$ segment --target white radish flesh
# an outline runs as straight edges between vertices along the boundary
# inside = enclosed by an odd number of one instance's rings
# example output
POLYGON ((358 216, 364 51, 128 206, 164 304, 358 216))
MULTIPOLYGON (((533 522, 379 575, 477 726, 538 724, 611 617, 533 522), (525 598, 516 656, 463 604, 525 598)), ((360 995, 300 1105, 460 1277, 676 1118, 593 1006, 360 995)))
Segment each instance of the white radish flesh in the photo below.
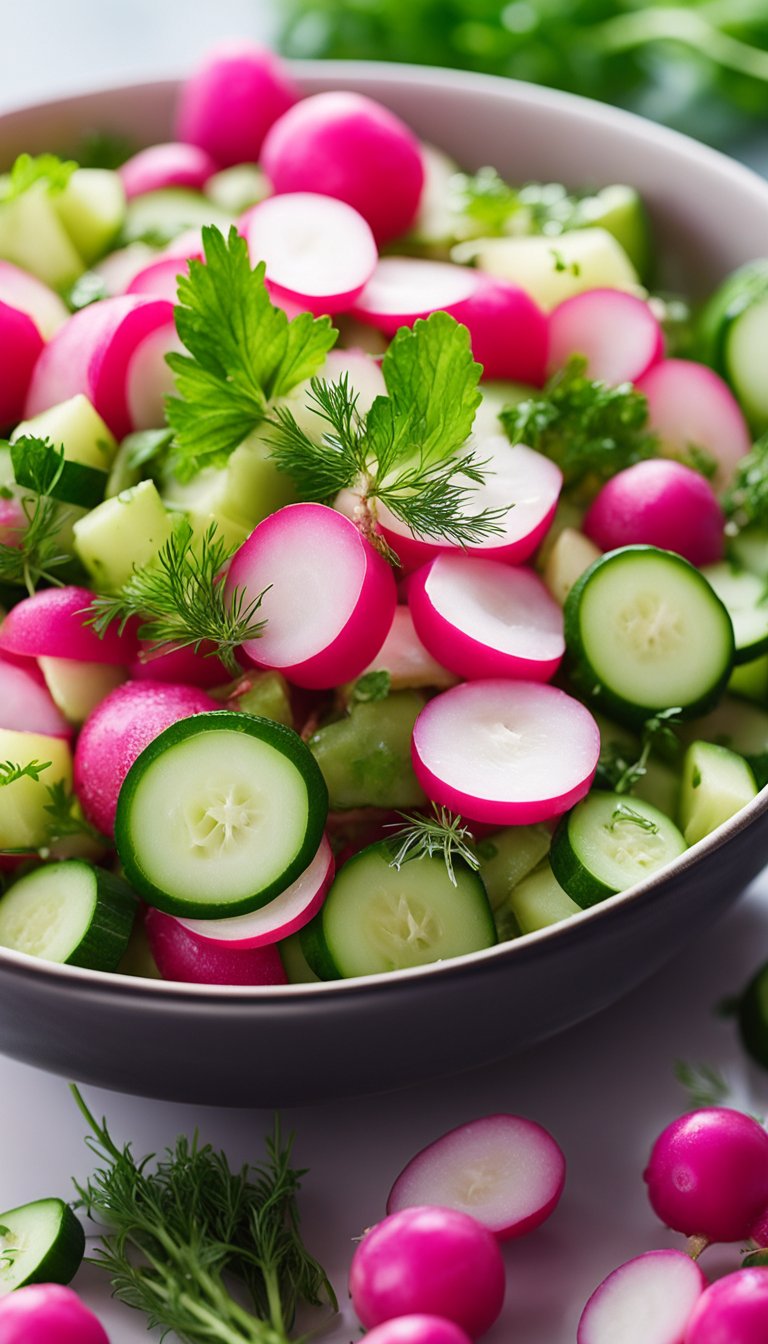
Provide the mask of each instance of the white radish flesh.
POLYGON ((640 378, 663 357, 664 345, 661 328, 646 302, 636 296, 612 289, 593 289, 566 300, 554 309, 549 318, 549 368, 550 374, 563 367, 572 355, 586 356, 589 377, 615 385, 640 378))
POLYGON ((37 328, 44 341, 48 341, 69 317, 67 307, 54 291, 36 277, 7 261, 0 260, 0 301, 27 314, 37 328))
POLYGON ((432 657, 416 633, 411 612, 408 606, 397 606, 392 624, 382 647, 364 672, 384 670, 389 673, 392 689, 432 687, 446 689, 456 683, 456 676, 432 657))
POLYGON ((577 1333, 577 1344, 683 1344, 687 1322, 706 1285, 704 1275, 691 1257, 680 1251, 669 1249, 648 1252, 629 1261, 612 1272, 593 1293, 582 1312, 577 1333))
POLYGON ((648 400, 650 428, 659 435, 663 452, 668 456, 685 458, 692 448, 697 448, 714 457, 717 468, 713 483, 718 492, 728 484, 739 461, 751 449, 752 439, 744 416, 726 383, 712 370, 695 362, 679 359, 668 359, 657 364, 637 382, 637 388, 648 400))
POLYGON ((71 737, 72 731, 70 725, 60 712, 44 685, 24 669, 2 659, 0 663, 0 729, 9 729, 55 737, 71 737))
POLYGON ((469 268, 434 260, 404 257, 384 257, 380 261, 353 308, 357 316, 388 334, 393 334, 402 325, 412 325, 416 320, 438 310, 448 312, 460 321, 462 307, 477 290, 481 283, 478 273, 469 268))
POLYGON ((129 415, 135 431, 162 427, 166 421, 164 411, 166 398, 175 391, 174 376, 166 360, 166 355, 171 352, 182 352, 184 348, 173 321, 157 328, 139 344, 129 361, 126 372, 126 398, 129 415))

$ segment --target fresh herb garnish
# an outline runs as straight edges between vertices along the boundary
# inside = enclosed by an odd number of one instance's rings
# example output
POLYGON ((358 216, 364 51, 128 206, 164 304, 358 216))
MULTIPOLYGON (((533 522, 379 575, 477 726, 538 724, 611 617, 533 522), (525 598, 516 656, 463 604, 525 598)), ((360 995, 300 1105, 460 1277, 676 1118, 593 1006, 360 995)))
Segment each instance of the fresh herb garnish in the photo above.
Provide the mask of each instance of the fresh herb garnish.
POLYGON ((658 834, 659 828, 658 824, 654 822, 627 804, 622 802, 617 805, 612 812, 608 828, 612 832, 618 824, 629 823, 650 834, 658 834))
POLYGON ((730 1087, 719 1071, 706 1064, 694 1065, 682 1060, 677 1060, 674 1067, 675 1078, 688 1094, 690 1101, 695 1108, 717 1107, 727 1103, 730 1097, 730 1087))
POLYGON ((387 670, 382 669, 369 672, 358 678, 352 686, 349 697, 349 704, 378 702, 387 698, 391 689, 391 676, 387 670))
POLYGON ((87 271, 77 277, 65 295, 66 302, 73 311, 77 311, 110 296, 107 284, 103 277, 94 271, 87 271))
POLYGON ((130 469, 142 468, 152 462, 156 463, 164 459, 173 441, 173 431, 169 429, 151 429, 135 431, 122 440, 121 449, 125 451, 125 465, 130 469))
POLYGON ((407 825, 398 829, 390 842, 392 847, 397 846, 389 866, 399 871, 404 864, 424 857, 443 856, 449 878, 453 885, 457 886, 453 860, 459 858, 475 871, 479 869, 480 864, 469 829, 463 824, 462 818, 433 802, 431 815, 416 813, 399 813, 407 825))
MULTIPOLYGON (((60 479, 64 466, 64 450, 53 446, 49 441, 26 435, 17 439, 10 449, 12 463, 23 462, 25 487, 32 493, 20 493, 19 501, 25 522, 18 530, 18 540, 0 543, 0 581, 12 585, 25 586, 31 596, 42 579, 52 584, 61 583, 53 571, 72 560, 71 556, 59 549, 59 536, 68 511, 48 495, 60 479)), ((7 536, 12 529, 6 529, 7 536)))
POLYGON ((290 321, 284 312, 271 303, 265 282, 265 264, 251 268, 246 241, 232 228, 227 241, 215 226, 205 226, 202 232, 205 261, 191 260, 188 274, 179 277, 175 323, 187 354, 171 353, 166 358, 175 375, 179 396, 167 399, 168 422, 175 434, 174 470, 181 481, 189 480, 204 467, 223 465, 231 453, 265 418, 271 403, 317 372, 338 336, 327 317, 317 319, 305 311, 290 321))
POLYGON ((487 166, 472 174, 455 173, 448 182, 448 206, 451 216, 457 216, 463 223, 457 227, 457 235, 485 237, 503 236, 508 232, 511 220, 521 207, 519 193, 505 182, 494 168, 487 166))
POLYGON ((649 759, 654 749, 660 747, 670 753, 677 753, 681 746, 673 728, 680 723, 681 707, 672 707, 666 710, 659 711, 644 722, 641 732, 641 750, 635 761, 627 761, 624 747, 611 741, 601 754, 595 781, 597 787, 607 789, 618 794, 630 793, 646 773, 649 759))
POLYGON ((47 834, 44 849, 65 838, 80 834, 98 843, 109 843, 101 833, 87 821, 82 812, 80 803, 75 792, 61 779, 52 785, 46 786, 50 801, 43 808, 50 818, 47 827, 47 834))
POLYGON ((63 160, 54 154, 46 153, 35 157, 23 152, 17 157, 8 173, 0 177, 0 203, 5 203, 21 196, 34 185, 41 183, 52 193, 62 192, 78 167, 77 161, 63 160))
POLYGON ((768 528, 768 434, 764 434, 754 445, 751 451, 737 462, 732 480, 722 498, 723 508, 730 521, 730 527, 739 530, 752 523, 768 528))
POLYGON ((23 765, 9 761, 0 762, 0 787, 9 785, 24 777, 27 777, 38 783, 40 776, 53 763, 35 760, 23 765))

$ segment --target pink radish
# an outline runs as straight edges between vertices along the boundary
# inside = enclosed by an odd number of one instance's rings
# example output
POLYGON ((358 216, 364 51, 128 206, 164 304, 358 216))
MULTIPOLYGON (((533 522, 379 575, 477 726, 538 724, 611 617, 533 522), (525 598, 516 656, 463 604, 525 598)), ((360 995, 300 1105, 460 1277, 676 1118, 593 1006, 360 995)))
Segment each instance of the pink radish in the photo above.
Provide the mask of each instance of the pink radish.
POLYGON ((56 737, 70 738, 73 729, 59 711, 43 683, 24 669, 2 659, 0 663, 0 729, 10 729, 56 737))
POLYGON ((150 907, 145 914, 145 927, 151 951, 162 977, 167 980, 193 983, 227 985, 266 985, 287 983, 287 978, 277 947, 273 945, 245 949, 223 942, 199 938, 175 918, 150 907))
POLYGON ((164 299, 171 303, 176 304, 179 276, 186 274, 188 270, 187 258, 164 255, 141 268, 130 280, 125 289, 125 293, 164 299))
POLYGON ((346 310, 360 293, 372 274, 377 262, 377 249, 371 229, 360 213, 344 202, 331 196, 299 191, 270 197, 251 208, 240 221, 240 229, 246 238, 252 263, 264 261, 271 288, 316 313, 333 313, 346 310))
POLYGON ((431 1315, 419 1314, 397 1317, 382 1323, 365 1334, 366 1344, 470 1344, 469 1336, 458 1325, 444 1318, 431 1315))
POLYGON ((390 674, 392 689, 407 688, 432 687, 445 689, 454 684, 457 678, 433 658, 416 634, 409 606, 397 606, 392 623, 383 645, 365 671, 385 670, 390 674))
POLYGON ((171 351, 179 352, 184 349, 176 330, 175 323, 171 321, 158 327, 140 342, 131 356, 126 369, 125 386, 126 401, 131 423, 135 431, 162 427, 165 423, 165 399, 176 390, 174 377, 165 357, 171 351))
POLYGON ((74 764, 75 789, 88 819, 105 835, 112 835, 119 791, 124 779, 134 761, 144 748, 169 725, 194 714, 220 708, 203 691, 190 686, 145 681, 125 683, 105 698, 85 722, 77 742, 74 764))
POLYGON ((172 307, 167 301, 131 295, 107 299, 74 313, 45 348, 37 362, 26 399, 24 415, 29 418, 78 393, 84 393, 118 439, 124 437, 134 426, 129 406, 128 377, 132 357, 143 341, 160 327, 167 326, 172 320, 172 307))
POLYGON ((133 277, 138 273, 157 260, 158 254, 155 249, 142 242, 134 242, 109 254, 91 270, 102 280, 106 296, 115 297, 125 293, 133 277))
POLYGON ((505 281, 483 276, 481 281, 457 317, 469 330, 474 358, 482 365, 484 378, 511 380, 540 386, 545 380, 549 336, 546 316, 529 295, 520 287, 505 281))
POLYGON ((471 557, 460 553, 439 555, 411 577, 408 587, 408 601, 417 635, 436 660, 464 679, 506 677, 547 682, 556 672, 565 651, 562 609, 551 597, 541 579, 531 571, 490 560, 471 557))
POLYGON ((178 923, 196 938, 215 946, 225 945, 228 950, 244 950, 265 947, 275 943, 304 927, 320 908, 333 879, 335 868, 334 857, 328 840, 324 837, 315 857, 304 872, 283 892, 258 910, 248 914, 221 919, 198 920, 183 918, 178 919, 178 923))
POLYGON ((0 1344, 109 1344, 108 1336, 96 1317, 82 1302, 72 1289, 58 1284, 32 1284, 17 1289, 0 1299, 0 1344))
POLYGON ((566 811, 587 794, 596 769, 600 748, 599 730, 592 716, 583 705, 559 689, 537 683, 493 680, 464 683, 433 698, 417 718, 413 733, 412 754, 415 773, 428 797, 473 821, 515 826, 547 819, 566 811))
POLYGON ((128 665, 136 656, 137 644, 131 625, 120 635, 117 625, 110 626, 102 639, 86 623, 88 610, 93 600, 93 593, 81 587, 67 586, 41 590, 17 603, 6 616, 0 628, 0 650, 20 656, 35 658, 40 656, 59 657, 80 661, 128 665))
POLYGON ((253 42, 241 39, 220 44, 211 51, 201 66, 183 85, 176 116, 176 133, 179 140, 199 147, 207 152, 220 167, 259 161, 264 136, 274 122, 296 103, 300 95, 285 67, 271 52, 253 42))
POLYGON ((340 91, 317 94, 298 103, 275 122, 264 141, 261 163, 276 193, 315 192, 333 196, 354 207, 369 223, 379 244, 384 243, 405 232, 415 220, 424 181, 424 169, 418 141, 404 123, 381 104, 361 94, 340 91))
POLYGON ((374 272, 354 306, 355 315, 391 336, 403 325, 412 326, 415 321, 437 310, 446 311, 461 321, 464 307, 482 284, 478 271, 448 262, 395 256, 381 258, 374 272))
POLYGON ((20 498, 13 497, 5 499, 0 496, 0 543, 5 546, 20 548, 22 544, 24 534, 29 524, 29 519, 20 498))
POLYGON ((565 1182, 565 1161, 562 1151, 547 1130, 535 1122, 512 1115, 500 1114, 479 1118, 450 1131, 417 1154, 404 1169, 393 1186, 387 1202, 388 1214, 410 1206, 430 1204, 458 1209, 480 1221, 500 1239, 515 1238, 535 1229, 549 1217, 559 1201, 565 1182))
POLYGON ((214 653, 215 646, 211 643, 204 643, 197 652, 189 647, 178 649, 170 647, 168 651, 145 656, 155 647, 150 643, 145 641, 139 643, 139 657, 129 665, 130 676, 135 680, 150 680, 158 682, 172 682, 206 689, 223 685, 232 680, 231 675, 214 653))
POLYGON ((616 474, 601 489, 588 510, 583 522, 583 532, 605 551, 640 542, 676 552, 696 566, 712 564, 722 559, 725 519, 714 491, 708 481, 697 471, 671 459, 649 459, 635 464, 616 474))
POLYGON ((726 383, 710 369, 695 362, 679 359, 668 359, 656 364, 637 383, 637 388, 648 399, 649 427, 659 435, 663 452, 670 457, 684 457, 694 447, 712 455, 717 466, 714 484, 718 490, 727 485, 740 458, 751 450, 752 441, 743 413, 726 383))
POLYGON ((647 1252, 632 1259, 609 1274, 589 1299, 580 1318, 576 1344, 682 1344, 687 1323, 706 1286, 706 1279, 696 1263, 682 1251, 667 1249, 647 1252))
POLYGON ((490 1328, 499 1315, 504 1301, 505 1279, 504 1266, 496 1239, 487 1228, 463 1212, 441 1207, 423 1206, 404 1209, 389 1216, 366 1233, 356 1249, 350 1269, 349 1287, 354 1309, 366 1329, 401 1316, 416 1313, 436 1314, 456 1323, 474 1339, 490 1328))
POLYGON ((196 145, 182 142, 167 142, 153 145, 138 152, 125 162, 118 170, 127 199, 150 192, 171 187, 183 187, 200 191, 208 178, 217 171, 217 164, 206 150, 196 145))
POLYGON ((0 260, 0 301, 25 313, 33 322, 44 341, 48 341, 69 316, 66 306, 57 294, 35 276, 5 260, 0 260))
POLYGON ((305 503, 284 507, 259 524, 232 558, 227 580, 228 589, 242 589, 248 601, 264 591, 261 612, 267 623, 261 638, 242 645, 245 653, 257 667, 278 669, 299 686, 318 689, 335 686, 360 674, 382 646, 395 612, 396 587, 390 566, 345 516, 320 504, 305 503))
POLYGON ((25 402, 38 360, 44 348, 44 342, 32 318, 19 309, 0 301, 0 364, 2 368, 2 377, 0 381, 0 430, 9 428, 20 420, 24 413, 25 402))
POLYGON ((736 1271, 710 1285, 698 1300, 688 1321, 684 1336, 684 1344, 764 1344, 768 1336, 768 1268, 755 1267, 736 1271))
POLYGON ((613 289, 593 289, 574 296, 559 304, 549 315, 549 372, 553 373, 564 366, 572 355, 585 355, 589 377, 613 384, 638 380, 664 356, 664 342, 661 327, 645 301, 631 294, 613 289))

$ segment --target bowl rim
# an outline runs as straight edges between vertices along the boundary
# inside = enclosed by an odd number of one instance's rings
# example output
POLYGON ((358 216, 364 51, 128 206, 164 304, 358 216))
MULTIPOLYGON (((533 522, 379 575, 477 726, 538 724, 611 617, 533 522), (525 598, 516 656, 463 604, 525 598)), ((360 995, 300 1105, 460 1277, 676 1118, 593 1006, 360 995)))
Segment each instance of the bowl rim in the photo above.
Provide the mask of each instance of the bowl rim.
MULTIPOLYGON (((65 983, 89 993, 92 997, 129 998, 146 1009, 167 1003, 225 1004, 236 1007, 303 1003, 319 997, 327 1000, 343 996, 365 997, 394 982, 404 987, 432 978, 481 973, 485 968, 565 940, 576 941, 589 936, 593 923, 614 917, 623 907, 635 907, 657 894, 659 889, 722 847, 768 812, 768 784, 748 804, 715 831, 692 846, 657 873, 561 922, 478 951, 422 966, 340 980, 257 986, 231 986, 168 981, 51 962, 0 946, 0 973, 7 969, 25 978, 65 983)), ((690 160, 695 159, 754 196, 768 216, 768 183, 751 169, 706 144, 629 111, 571 93, 493 75, 437 67, 351 60, 298 60, 286 62, 298 81, 328 80, 386 82, 394 86, 428 86, 500 96, 503 101, 575 115, 604 129, 606 119, 617 129, 653 146, 662 146, 690 160)), ((28 113, 61 110, 111 96, 117 98, 151 92, 173 94, 184 77, 92 85, 84 90, 0 109, 0 123, 28 113)))

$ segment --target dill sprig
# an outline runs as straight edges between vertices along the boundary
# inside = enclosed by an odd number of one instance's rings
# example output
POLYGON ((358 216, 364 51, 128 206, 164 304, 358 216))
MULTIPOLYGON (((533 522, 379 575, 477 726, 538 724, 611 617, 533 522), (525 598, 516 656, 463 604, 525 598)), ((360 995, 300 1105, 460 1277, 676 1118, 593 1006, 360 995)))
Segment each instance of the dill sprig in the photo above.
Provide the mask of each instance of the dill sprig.
POLYGON ((9 785, 24 777, 31 778, 34 782, 38 782, 41 774, 51 766, 52 762, 41 762, 35 759, 23 765, 9 761, 0 761, 0 787, 9 785))
POLYGON ((457 886, 453 858, 458 858, 475 871, 479 870, 480 862, 474 847, 470 831, 463 823, 462 818, 433 802, 431 816, 415 813, 398 813, 406 823, 391 839, 391 845, 399 844, 390 862, 390 866, 399 871, 404 864, 425 857, 441 856, 444 860, 451 884, 457 886))
POLYGON ((622 746, 611 742, 601 754, 595 781, 597 787, 607 789, 618 794, 631 793, 647 771, 648 761, 655 748, 661 747, 670 752, 679 752, 680 742, 673 729, 680 723, 681 707, 672 707, 666 710, 659 711, 644 722, 641 733, 641 750, 635 761, 628 761, 622 746))
POLYGON ((8 498, 17 497, 25 521, 18 529, 18 536, 11 541, 0 543, 0 582, 15 586, 24 586, 32 596, 41 580, 57 586, 61 581, 53 571, 71 561, 71 556, 60 549, 60 533, 69 511, 51 496, 60 480, 65 464, 64 448, 34 436, 22 436, 9 448, 15 471, 23 461, 24 469, 24 483, 21 494, 7 489, 2 492, 8 498))
POLYGON ((674 1067, 675 1078, 688 1094, 690 1101, 695 1108, 717 1107, 727 1103, 730 1097, 730 1086, 719 1071, 707 1064, 691 1064, 682 1060, 677 1060, 674 1067))
POLYGON ((96 842, 106 844, 110 843, 99 831, 86 820, 77 796, 63 779, 52 785, 46 786, 50 801, 43 808, 50 818, 47 826, 46 847, 69 836, 82 835, 96 842))

